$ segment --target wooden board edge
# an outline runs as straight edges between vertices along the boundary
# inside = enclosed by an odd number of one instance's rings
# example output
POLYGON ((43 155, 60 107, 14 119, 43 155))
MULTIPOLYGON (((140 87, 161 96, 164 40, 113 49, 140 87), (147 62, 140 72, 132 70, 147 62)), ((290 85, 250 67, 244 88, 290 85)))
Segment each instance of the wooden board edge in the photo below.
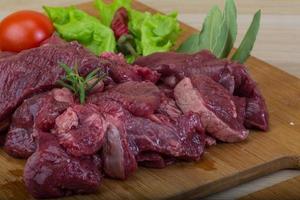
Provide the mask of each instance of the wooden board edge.
POLYGON ((296 169, 300 170, 300 155, 293 155, 289 156, 284 156, 263 164, 257 166, 241 172, 233 175, 230 175, 216 181, 215 180, 210 183, 201 186, 201 191, 199 187, 192 190, 178 195, 174 197, 170 197, 170 199, 174 199, 178 200, 185 199, 197 199, 205 197, 211 194, 214 194, 231 188, 250 181, 276 172, 281 170, 288 169, 296 169))

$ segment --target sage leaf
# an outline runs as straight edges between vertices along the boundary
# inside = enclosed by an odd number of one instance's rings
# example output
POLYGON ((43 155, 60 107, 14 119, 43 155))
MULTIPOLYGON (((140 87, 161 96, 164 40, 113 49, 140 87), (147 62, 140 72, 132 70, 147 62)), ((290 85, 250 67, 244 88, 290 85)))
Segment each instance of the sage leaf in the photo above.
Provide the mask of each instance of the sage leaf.
POLYGON ((215 41, 213 48, 211 48, 211 51, 219 58, 221 58, 225 51, 227 51, 227 47, 228 31, 227 23, 225 17, 223 17, 222 24, 220 24, 219 31, 218 31, 219 33, 215 41))
POLYGON ((185 42, 181 44, 179 48, 178 47, 177 52, 191 53, 195 53, 200 50, 199 49, 198 47, 199 45, 199 33, 194 33, 196 34, 191 35, 185 42))
POLYGON ((225 48, 222 55, 220 57, 222 58, 227 58, 230 52, 233 47, 236 40, 237 32, 237 11, 236 7, 235 2, 234 0, 226 0, 225 4, 224 13, 224 17, 226 20, 227 25, 228 29, 228 35, 225 48))
POLYGON ((217 6, 213 6, 211 10, 209 12, 203 24, 202 30, 201 30, 198 49, 199 51, 205 49, 212 50, 214 46, 219 35, 220 27, 221 22, 222 24, 223 17, 222 13, 219 7, 217 6))
POLYGON ((240 63, 244 63, 250 55, 250 53, 253 48, 256 38, 259 28, 260 24, 261 12, 261 10, 260 10, 256 12, 252 20, 251 24, 248 29, 239 47, 235 53, 232 57, 232 60, 238 61, 240 63))

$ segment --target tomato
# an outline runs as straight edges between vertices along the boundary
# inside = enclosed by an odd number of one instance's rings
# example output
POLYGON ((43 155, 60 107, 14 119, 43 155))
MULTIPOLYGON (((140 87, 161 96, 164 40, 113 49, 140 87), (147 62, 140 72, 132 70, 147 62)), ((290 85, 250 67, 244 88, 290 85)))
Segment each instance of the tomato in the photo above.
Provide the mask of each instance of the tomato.
POLYGON ((25 49, 36 47, 44 40, 50 37, 54 31, 54 28, 51 21, 46 16, 41 13, 34 11, 25 10, 23 11, 19 11, 12 14, 3 19, 0 24, 0 50, 4 51, 8 51, 19 52, 25 49))

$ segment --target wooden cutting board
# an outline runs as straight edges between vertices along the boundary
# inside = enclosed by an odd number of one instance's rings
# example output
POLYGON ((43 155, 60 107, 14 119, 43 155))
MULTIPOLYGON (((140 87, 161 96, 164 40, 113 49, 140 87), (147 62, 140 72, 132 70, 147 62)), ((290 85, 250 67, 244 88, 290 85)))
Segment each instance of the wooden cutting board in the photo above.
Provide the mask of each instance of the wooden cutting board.
POLYGON ((259 191, 250 194, 239 199, 240 200, 266 200, 264 199, 271 200, 293 200, 300 199, 300 176, 294 178, 277 184, 259 191))
MULTIPOLYGON (((99 189, 98 193, 85 196, 75 196, 64 199, 82 199, 83 197, 88 200, 97 199, 107 200, 112 199, 191 199, 199 197, 203 197, 213 193, 218 192, 256 178, 282 169, 293 168, 300 169, 300 80, 256 58, 251 57, 246 64, 252 76, 258 83, 267 102, 270 115, 270 126, 271 128, 269 132, 252 131, 247 141, 235 144, 219 144, 208 149, 202 160, 196 163, 185 163, 181 162, 163 169, 149 169, 140 167, 138 171, 126 181, 121 181, 105 179, 102 185, 99 189)), ((22 172, 25 161, 13 159, 0 150, 0 200, 13 199, 18 199, 23 200, 32 198, 27 192, 22 180, 22 172)), ((78 7, 97 17, 97 12, 91 3, 78 5, 78 7)), ((182 36, 178 42, 182 42, 185 38, 196 30, 186 25, 182 24, 183 31, 182 36)), ((137 2, 133 2, 136 9, 153 12, 154 10, 137 2)))

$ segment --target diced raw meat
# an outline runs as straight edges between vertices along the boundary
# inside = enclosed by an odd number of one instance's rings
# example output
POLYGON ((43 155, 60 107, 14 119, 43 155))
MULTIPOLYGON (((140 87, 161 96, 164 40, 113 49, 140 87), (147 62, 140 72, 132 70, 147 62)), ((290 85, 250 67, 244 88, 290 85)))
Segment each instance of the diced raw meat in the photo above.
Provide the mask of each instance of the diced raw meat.
POLYGON ((12 118, 12 122, 8 133, 5 141, 4 150, 10 155, 19 158, 26 158, 30 156, 36 149, 36 145, 35 140, 33 134, 33 127, 35 122, 35 126, 40 128, 44 130, 48 130, 53 127, 56 117, 64 111, 68 106, 74 102, 72 93, 66 89, 53 89, 52 91, 38 95, 36 95, 24 101, 22 105, 16 110, 12 118))
POLYGON ((178 117, 180 117, 182 115, 182 111, 177 107, 175 100, 167 96, 162 92, 161 97, 161 101, 160 105, 156 111, 157 113, 162 114, 166 116, 167 116, 174 121, 176 121, 178 117))
POLYGON ((74 156, 92 155, 99 151, 102 146, 104 140, 105 134, 108 128, 109 123, 105 120, 104 115, 99 112, 96 106, 89 104, 84 105, 74 105, 70 107, 62 114, 56 118, 55 123, 55 129, 51 132, 56 135, 57 135, 59 142, 66 150, 70 154, 74 156))
POLYGON ((207 132, 209 132, 211 135, 219 140, 226 142, 236 142, 241 141, 247 138, 249 131, 244 128, 242 123, 239 122, 239 118, 238 114, 234 99, 230 93, 224 88, 219 84, 215 82, 207 76, 198 75, 191 78, 185 78, 175 87, 174 92, 177 104, 181 109, 185 113, 192 112, 196 112, 201 116, 201 120, 207 132))
POLYGON ((134 117, 127 119, 126 123, 126 127, 131 146, 134 149, 138 149, 138 151, 134 151, 135 153, 140 154, 151 152, 155 153, 159 153, 161 156, 172 157, 179 159, 188 160, 199 160, 204 150, 204 131, 201 124, 200 119, 197 114, 187 114, 179 118, 175 124, 171 123, 166 124, 166 123, 160 124, 162 123, 153 122, 152 120, 138 117, 134 117))
MULTIPOLYGON (((129 147, 137 159, 139 154, 140 155, 145 153, 158 154, 163 158, 173 158, 187 160, 199 160, 204 150, 205 142, 204 130, 201 123, 199 116, 191 113, 179 116, 175 121, 171 121, 168 116, 160 114, 153 114, 147 118, 137 117, 132 115, 117 102, 103 99, 101 101, 95 102, 101 112, 110 114, 118 123, 113 123, 117 129, 113 129, 117 132, 122 133, 120 126, 120 121, 124 123, 127 134, 129 147)), ((152 164, 148 158, 147 162, 147 166, 151 165, 156 166, 157 156, 152 164)), ((167 161, 164 163, 172 163, 167 161)))
POLYGON ((127 63, 123 55, 121 54, 117 54, 109 52, 104 52, 106 53, 101 54, 100 58, 105 59, 109 61, 108 63, 110 63, 109 68, 110 69, 109 74, 113 79, 115 82, 120 83, 128 81, 149 81, 154 83, 158 80, 160 76, 157 72, 145 67, 141 67, 137 65, 131 65, 127 63))
POLYGON ((26 187, 33 197, 38 198, 53 198, 66 196, 76 194, 85 194, 95 192, 99 187, 101 180, 101 175, 99 170, 100 166, 99 158, 97 156, 81 157, 79 158, 70 156, 59 144, 55 136, 49 133, 36 130, 38 138, 38 150, 27 160, 24 171, 24 179, 26 187))
POLYGON ((96 93, 89 96, 87 102, 96 104, 101 99, 105 99, 118 102, 119 103, 132 113, 137 116, 147 116, 153 114, 155 110, 159 107, 160 101, 160 91, 157 86, 150 82, 143 82, 127 81, 129 82, 122 83, 103 93, 96 93))
POLYGON ((70 42, 72 43, 54 44, 46 45, 31 49, 25 50, 15 55, 0 59, 0 121, 2 121, 10 116, 15 109, 23 102, 23 100, 35 94, 51 89, 56 86, 56 81, 64 75, 63 68, 59 67, 59 63, 64 63, 70 66, 78 65, 80 74, 85 75, 89 72, 97 67, 102 68, 105 72, 107 69, 108 61, 97 57, 84 48, 76 42, 70 42))
POLYGON ((127 133, 125 127, 125 119, 131 116, 128 112, 123 109, 119 104, 113 101, 102 100, 98 102, 98 108, 102 114, 103 112, 106 119, 109 124, 107 131, 105 135, 105 140, 103 145, 102 152, 103 168, 106 175, 112 178, 125 179, 134 172, 137 168, 137 164, 133 153, 129 147, 127 139, 127 133))
POLYGON ((245 125, 250 128, 258 128, 265 131, 268 129, 268 111, 264 99, 259 90, 256 83, 252 79, 247 71, 245 66, 228 60, 221 60, 216 58, 213 54, 206 50, 193 54, 187 54, 171 52, 157 53, 147 56, 138 58, 134 63, 138 65, 148 67, 160 73, 164 82, 170 86, 175 86, 174 82, 178 82, 185 77, 189 77, 197 75, 205 75, 222 85, 232 94, 242 97, 246 97, 246 114, 245 125))

